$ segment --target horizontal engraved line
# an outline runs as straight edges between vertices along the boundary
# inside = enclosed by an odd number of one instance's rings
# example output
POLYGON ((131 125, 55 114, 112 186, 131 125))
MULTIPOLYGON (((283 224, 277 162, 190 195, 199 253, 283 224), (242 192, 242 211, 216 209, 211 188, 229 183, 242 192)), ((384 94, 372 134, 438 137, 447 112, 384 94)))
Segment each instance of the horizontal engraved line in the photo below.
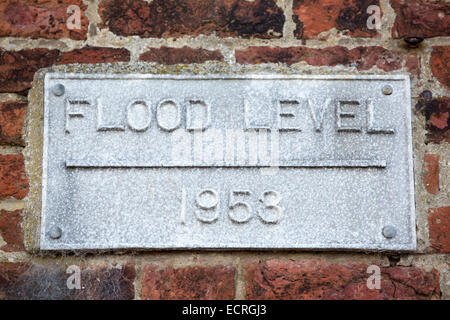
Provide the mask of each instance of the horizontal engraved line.
POLYGON ((404 81, 410 79, 405 75, 286 75, 252 74, 242 75, 236 74, 232 75, 228 74, 191 75, 152 74, 106 74, 102 73, 96 74, 72 73, 47 73, 46 76, 47 80, 131 80, 208 80, 325 80, 340 81, 357 80, 380 81, 404 81))
POLYGON ((362 159, 348 160, 324 159, 326 160, 288 160, 282 161, 278 164, 223 164, 219 163, 213 164, 201 164, 183 163, 179 164, 163 163, 156 163, 141 161, 119 160, 109 160, 107 161, 97 160, 71 159, 66 161, 66 167, 69 168, 269 168, 273 167, 284 168, 312 168, 316 167, 337 168, 385 168, 387 165, 385 160, 366 160, 362 159))

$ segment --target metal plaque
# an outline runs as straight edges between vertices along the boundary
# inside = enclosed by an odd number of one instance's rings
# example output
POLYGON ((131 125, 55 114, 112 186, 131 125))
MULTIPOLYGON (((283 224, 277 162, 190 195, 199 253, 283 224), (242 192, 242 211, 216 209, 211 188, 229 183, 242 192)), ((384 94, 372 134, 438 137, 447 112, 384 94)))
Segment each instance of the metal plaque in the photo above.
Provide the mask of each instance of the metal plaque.
POLYGON ((403 75, 351 76, 241 75, 132 75, 47 73, 45 80, 45 101, 41 243, 41 250, 139 248, 174 249, 204 248, 209 249, 296 249, 414 250, 416 245, 415 226, 409 77, 403 75))

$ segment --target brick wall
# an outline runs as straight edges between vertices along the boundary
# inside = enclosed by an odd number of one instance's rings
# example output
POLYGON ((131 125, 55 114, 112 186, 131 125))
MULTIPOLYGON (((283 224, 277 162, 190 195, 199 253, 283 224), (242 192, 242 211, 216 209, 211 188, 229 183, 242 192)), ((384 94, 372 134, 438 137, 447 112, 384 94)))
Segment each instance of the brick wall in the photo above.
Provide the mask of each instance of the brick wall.
POLYGON ((450 191, 449 187, 450 167, 450 5, 448 1, 400 0, 115 0, 2 0, 0 7, 0 299, 178 299, 450 299, 450 191), (187 64, 205 63, 210 61, 231 65, 251 65, 260 69, 272 64, 298 68, 306 74, 377 74, 408 73, 412 82, 413 137, 418 249, 414 254, 266 251, 201 252, 197 251, 132 252, 88 254, 43 254, 28 247, 32 214, 26 206, 27 199, 35 188, 25 166, 26 159, 28 94, 35 73, 40 69, 59 65, 105 63, 155 63, 183 67, 187 64), (370 290, 366 285, 367 267, 373 263, 381 268, 381 290, 370 290), (67 266, 80 266, 82 290, 67 289, 67 266), (366 10, 371 4, 381 7, 381 28, 368 28, 366 10), (67 8, 72 4, 80 8, 80 28, 69 28, 67 8), (418 37, 425 39, 419 44, 414 44, 418 37))

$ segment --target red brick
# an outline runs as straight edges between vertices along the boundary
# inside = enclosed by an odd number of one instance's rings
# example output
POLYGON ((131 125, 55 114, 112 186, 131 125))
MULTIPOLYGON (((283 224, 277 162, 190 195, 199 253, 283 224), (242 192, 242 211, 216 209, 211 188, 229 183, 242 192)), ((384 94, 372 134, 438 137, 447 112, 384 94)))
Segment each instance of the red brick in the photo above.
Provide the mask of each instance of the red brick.
POLYGON ((99 13, 103 22, 99 27, 108 29, 116 35, 124 36, 137 35, 144 38, 153 37, 180 37, 186 35, 192 36, 216 34, 221 37, 245 37, 272 38, 281 36, 285 19, 283 12, 276 4, 275 0, 256 0, 252 1, 238 0, 154 0, 150 2, 142 0, 131 0, 127 1, 117 0, 108 0, 100 2, 99 13))
POLYGON ((428 214, 429 235, 430 239, 431 251, 435 251, 443 253, 450 253, 450 206, 445 207, 429 209, 428 214))
POLYGON ((24 146, 25 144, 24 140, 22 136, 25 117, 27 109, 27 102, 10 101, 0 102, 0 144, 17 145, 24 146))
POLYGON ((439 1, 419 0, 390 0, 391 5, 396 13, 396 19, 392 31, 392 36, 395 38, 401 38, 411 36, 421 36, 427 38, 441 36, 450 36, 450 4, 444 0, 439 1))
POLYGON ((405 66, 408 71, 411 75, 417 79, 421 79, 421 57, 414 54, 408 54, 406 58, 405 66))
POLYGON ((357 60, 358 70, 367 70, 374 66, 378 67, 377 68, 386 72, 397 70, 401 68, 405 60, 405 56, 400 53, 393 51, 388 50, 384 48, 376 46, 370 47, 358 47, 354 49, 357 53, 357 60))
POLYGON ((430 64, 433 74, 438 80, 441 84, 442 83, 445 87, 450 89, 450 46, 434 46, 433 49, 430 60, 430 64))
POLYGON ((181 48, 171 48, 167 47, 155 48, 151 48, 146 52, 140 55, 140 60, 150 62, 156 62, 169 65, 174 64, 179 64, 202 63, 214 60, 219 61, 223 61, 223 57, 219 50, 210 51, 202 48, 194 49, 185 46, 181 48))
POLYGON ((367 29, 367 23, 369 16, 366 9, 371 5, 379 5, 379 0, 294 0, 293 9, 293 19, 296 24, 295 37, 303 39, 314 39, 321 33, 335 28, 341 31, 346 35, 357 37, 374 37, 380 34, 374 29, 367 29))
POLYGON ((252 47, 242 50, 236 50, 235 54, 237 62, 242 64, 275 63, 285 63, 289 65, 304 61, 313 66, 331 66, 342 65, 347 66, 356 65, 358 70, 367 70, 374 66, 386 72, 400 69, 405 61, 405 57, 400 53, 394 52, 378 46, 362 47, 357 47, 353 49, 348 49, 341 46, 335 46, 322 49, 309 48, 305 47, 289 47, 285 48, 277 47, 252 47))
POLYGON ((14 291, 14 284, 16 284, 21 275, 28 269, 28 265, 24 263, 18 263, 0 262, 0 300, 13 299, 19 293, 14 291))
POLYGON ((91 300, 125 300, 134 298, 134 283, 136 274, 134 265, 130 264, 125 265, 119 268, 111 268, 101 267, 93 269, 83 269, 80 265, 81 277, 81 289, 69 289, 67 286, 67 280, 72 275, 66 272, 66 268, 44 265, 28 263, 0 263, 0 299, 11 300, 91 300))
POLYGON ((24 92, 30 88, 34 74, 37 70, 58 64, 79 63, 91 63, 120 62, 129 61, 130 57, 129 51, 123 48, 114 48, 92 47, 87 46, 81 49, 77 49, 69 52, 62 53, 58 50, 39 49, 35 49, 16 51, 6 51, 0 48, 0 92, 24 92))
POLYGON ((234 268, 230 266, 199 266, 179 268, 175 269, 170 267, 159 269, 157 265, 148 265, 144 267, 142 285, 142 299, 152 300, 181 299, 233 299, 235 294, 235 281, 234 283, 235 272, 234 268))
POLYGON ((23 155, 0 155, 0 200, 8 198, 13 197, 17 199, 23 199, 28 193, 28 180, 25 172, 24 159, 23 155))
POLYGON ((353 299, 427 299, 440 297, 439 278, 439 273, 435 270, 428 272, 416 267, 393 267, 381 268, 381 290, 367 288, 367 279, 372 274, 367 273, 367 265, 355 263, 334 264, 321 260, 287 261, 273 260, 264 262, 247 263, 246 268, 246 295, 248 299, 323 299, 330 300, 353 299))
POLYGON ((14 211, 10 211, 0 210, 0 236, 6 244, 0 247, 0 249, 6 252, 23 251, 24 249, 23 238, 23 234, 21 226, 22 221, 21 210, 14 211))
POLYGON ((416 110, 424 115, 426 120, 426 143, 432 142, 437 143, 444 141, 450 142, 450 97, 443 97, 433 98, 431 91, 423 91, 421 94, 415 106, 416 110))
POLYGON ((56 62, 56 64, 68 64, 73 63, 88 64, 101 63, 124 62, 128 62, 130 59, 130 53, 127 49, 121 48, 115 48, 93 47, 88 46, 83 48, 74 50, 69 52, 61 53, 56 62))
POLYGON ((0 36, 21 37, 56 39, 63 38, 70 38, 76 40, 86 40, 89 21, 83 12, 87 7, 81 0, 4 0, 0 4, 0 10, 1 14, 0 23, 0 36), (72 14, 68 14, 67 10, 70 5, 77 5, 80 9, 80 29, 75 29, 71 30, 67 28, 67 21, 72 14))
POLYGON ((423 177, 424 185, 428 193, 435 195, 439 194, 439 156, 432 154, 425 154, 424 159, 424 170, 423 177))

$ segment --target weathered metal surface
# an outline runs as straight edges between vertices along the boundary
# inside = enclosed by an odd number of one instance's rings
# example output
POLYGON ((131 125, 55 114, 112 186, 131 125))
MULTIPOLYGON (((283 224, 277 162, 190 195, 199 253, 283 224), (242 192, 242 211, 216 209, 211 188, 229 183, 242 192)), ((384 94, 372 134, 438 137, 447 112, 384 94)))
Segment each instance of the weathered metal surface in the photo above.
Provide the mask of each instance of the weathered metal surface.
POLYGON ((123 75, 47 73, 45 80, 45 100, 41 250, 75 249, 154 248, 160 249, 179 248, 255 248, 259 249, 282 248, 380 250, 415 250, 415 232, 409 84, 408 76, 295 76, 263 75, 227 76, 123 75))

